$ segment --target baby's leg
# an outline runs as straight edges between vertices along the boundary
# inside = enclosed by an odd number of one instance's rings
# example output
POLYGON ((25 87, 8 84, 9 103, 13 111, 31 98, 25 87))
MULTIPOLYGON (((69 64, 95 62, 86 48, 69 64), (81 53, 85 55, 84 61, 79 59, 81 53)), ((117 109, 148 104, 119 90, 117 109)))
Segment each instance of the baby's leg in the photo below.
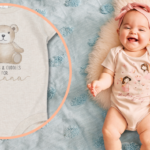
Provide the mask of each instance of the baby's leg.
POLYGON ((123 116, 122 116, 118 110, 112 107, 108 110, 102 130, 104 142, 105 148, 107 150, 121 150, 122 145, 120 139, 118 139, 122 136, 121 135, 125 130, 127 126, 127 123, 123 116))
POLYGON ((140 149, 141 150, 150 150, 150 114, 149 114, 140 122, 139 123, 137 126, 137 131, 140 137, 140 142, 141 140, 142 145, 140 149))

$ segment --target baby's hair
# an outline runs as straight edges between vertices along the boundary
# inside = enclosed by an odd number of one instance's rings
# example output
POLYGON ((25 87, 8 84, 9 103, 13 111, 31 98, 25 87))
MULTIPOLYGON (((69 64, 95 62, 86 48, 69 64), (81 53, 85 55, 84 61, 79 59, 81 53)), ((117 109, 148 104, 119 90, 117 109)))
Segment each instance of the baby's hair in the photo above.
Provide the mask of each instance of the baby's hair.
POLYGON ((145 72, 145 71, 149 71, 148 65, 146 64, 142 64, 141 66, 141 69, 145 72), (142 67, 145 66, 146 68, 147 69, 143 69, 142 67))
POLYGON ((125 84, 124 80, 127 79, 129 79, 130 82, 131 80, 132 79, 127 76, 125 76, 122 81, 122 84, 125 84))

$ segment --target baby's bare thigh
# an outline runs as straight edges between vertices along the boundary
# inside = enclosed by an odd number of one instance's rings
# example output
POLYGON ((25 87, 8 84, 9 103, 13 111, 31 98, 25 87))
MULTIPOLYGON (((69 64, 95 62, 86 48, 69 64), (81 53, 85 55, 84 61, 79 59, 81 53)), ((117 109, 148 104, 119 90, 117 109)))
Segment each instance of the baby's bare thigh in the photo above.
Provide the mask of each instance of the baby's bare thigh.
POLYGON ((138 134, 139 134, 147 130, 150 130, 150 114, 149 114, 143 118, 138 124, 137 126, 137 130, 138 134))
POLYGON ((110 109, 108 111, 104 122, 103 129, 112 130, 110 131, 116 132, 116 131, 120 133, 121 134, 124 132, 127 126, 127 123, 125 119, 122 115, 116 108, 112 107, 110 107, 110 109))

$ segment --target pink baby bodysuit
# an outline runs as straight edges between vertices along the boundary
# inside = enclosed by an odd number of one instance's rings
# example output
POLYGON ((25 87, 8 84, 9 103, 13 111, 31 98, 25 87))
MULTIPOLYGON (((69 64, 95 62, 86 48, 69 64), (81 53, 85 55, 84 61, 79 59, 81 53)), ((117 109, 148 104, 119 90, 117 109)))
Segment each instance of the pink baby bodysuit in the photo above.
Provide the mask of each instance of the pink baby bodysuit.
POLYGON ((101 65, 105 67, 114 72, 114 83, 112 87, 111 100, 111 107, 113 107, 120 111, 120 112, 124 117, 126 120, 128 125, 126 129, 127 130, 135 131, 137 127, 137 124, 146 116, 150 113, 149 105, 150 103, 150 97, 149 99, 150 94, 149 89, 150 91, 150 71, 149 67, 150 63, 150 48, 148 45, 146 48, 147 50, 145 54, 139 57, 134 57, 127 55, 123 49, 123 48, 122 44, 120 46, 112 48, 108 54, 106 58, 101 65))

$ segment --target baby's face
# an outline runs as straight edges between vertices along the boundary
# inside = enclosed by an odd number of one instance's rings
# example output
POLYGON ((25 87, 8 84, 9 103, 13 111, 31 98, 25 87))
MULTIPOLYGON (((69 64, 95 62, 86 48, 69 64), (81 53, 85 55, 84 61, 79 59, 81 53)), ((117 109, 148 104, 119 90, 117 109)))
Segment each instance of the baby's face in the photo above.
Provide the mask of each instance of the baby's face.
POLYGON ((136 51, 144 49, 150 41, 150 31, 148 22, 147 18, 144 15, 137 11, 131 11, 127 12, 123 20, 122 24, 119 31, 119 29, 117 29, 117 30, 119 37, 120 41, 126 50, 131 51, 136 51))

